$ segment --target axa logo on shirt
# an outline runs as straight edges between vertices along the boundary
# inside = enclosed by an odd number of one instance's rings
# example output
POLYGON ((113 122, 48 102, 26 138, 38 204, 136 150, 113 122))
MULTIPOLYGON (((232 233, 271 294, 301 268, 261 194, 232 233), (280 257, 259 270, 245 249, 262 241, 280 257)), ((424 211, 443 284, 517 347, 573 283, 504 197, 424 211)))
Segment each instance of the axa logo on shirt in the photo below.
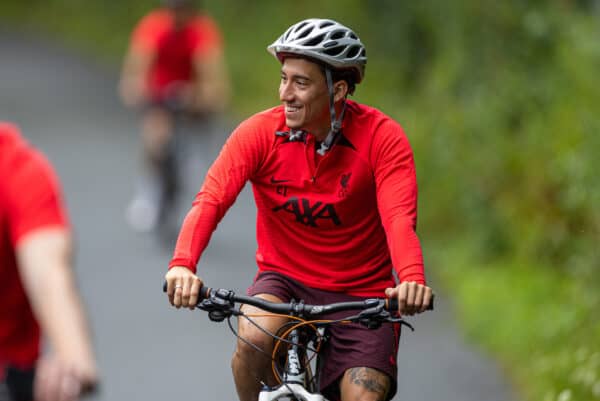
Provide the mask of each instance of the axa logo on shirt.
POLYGON ((284 211, 293 214, 295 217, 296 221, 305 225, 314 227, 318 227, 317 222, 320 219, 324 219, 329 220, 337 226, 341 225, 341 222, 336 212, 333 204, 318 201, 313 204, 311 204, 310 200, 304 198, 290 197, 285 203, 272 209, 275 212, 284 211))

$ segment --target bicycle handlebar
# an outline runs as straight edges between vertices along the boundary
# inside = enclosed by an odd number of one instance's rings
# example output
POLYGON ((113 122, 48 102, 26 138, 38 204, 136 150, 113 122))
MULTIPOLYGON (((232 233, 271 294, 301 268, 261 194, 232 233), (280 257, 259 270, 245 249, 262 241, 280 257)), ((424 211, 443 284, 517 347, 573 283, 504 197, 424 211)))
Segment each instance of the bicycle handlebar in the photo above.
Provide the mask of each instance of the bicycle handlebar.
MULTIPOLYGON (((241 303, 251 305, 272 313, 288 314, 293 313, 309 317, 316 317, 325 314, 342 311, 361 310, 365 310, 382 306, 384 310, 393 312, 398 310, 398 301, 395 297, 390 299, 384 298, 370 298, 360 301, 342 302, 325 305, 312 305, 301 302, 276 303, 264 300, 260 298, 235 294, 232 290, 222 289, 213 289, 208 287, 202 286, 199 291, 197 306, 201 304, 204 299, 217 299, 234 303, 241 303)), ((432 294, 432 298, 428 310, 434 310, 434 297, 432 294)), ((167 283, 163 283, 163 292, 167 292, 167 283)))

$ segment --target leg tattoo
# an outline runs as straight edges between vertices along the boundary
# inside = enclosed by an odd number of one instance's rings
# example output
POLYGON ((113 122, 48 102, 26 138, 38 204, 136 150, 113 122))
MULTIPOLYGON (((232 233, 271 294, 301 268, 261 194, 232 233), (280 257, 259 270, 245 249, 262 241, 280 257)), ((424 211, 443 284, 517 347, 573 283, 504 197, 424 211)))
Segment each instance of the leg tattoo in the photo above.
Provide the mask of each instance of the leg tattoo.
POLYGON ((369 392, 377 393, 383 401, 385 398, 390 387, 389 379, 386 375, 374 369, 370 368, 361 367, 359 368, 351 368, 348 372, 350 381, 354 384, 360 386, 369 392))

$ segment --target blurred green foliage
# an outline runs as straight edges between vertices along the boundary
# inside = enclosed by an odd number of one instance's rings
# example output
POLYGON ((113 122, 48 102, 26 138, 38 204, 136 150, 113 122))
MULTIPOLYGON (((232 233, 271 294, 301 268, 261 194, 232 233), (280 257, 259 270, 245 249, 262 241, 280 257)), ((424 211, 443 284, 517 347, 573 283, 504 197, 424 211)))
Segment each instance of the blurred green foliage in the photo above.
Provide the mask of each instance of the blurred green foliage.
MULTIPOLYGON (((600 0, 556 0, 552 1, 488 0, 435 1, 363 0, 326 1, 320 0, 277 1, 205 0, 204 5, 222 26, 234 91, 234 116, 238 119, 277 103, 278 64, 264 49, 292 23, 307 17, 334 17, 357 31, 368 49, 369 60, 365 82, 358 87, 356 100, 376 106, 402 122, 415 151, 420 189, 420 231, 430 272, 441 278, 447 292, 457 299, 458 310, 470 334, 500 355, 528 400, 600 400, 600 258, 598 247, 600 236, 600 157, 600 0)), ((118 64, 134 22, 158 2, 147 0, 108 2, 97 0, 11 0, 0 5, 0 21, 51 34, 106 62, 118 64)))

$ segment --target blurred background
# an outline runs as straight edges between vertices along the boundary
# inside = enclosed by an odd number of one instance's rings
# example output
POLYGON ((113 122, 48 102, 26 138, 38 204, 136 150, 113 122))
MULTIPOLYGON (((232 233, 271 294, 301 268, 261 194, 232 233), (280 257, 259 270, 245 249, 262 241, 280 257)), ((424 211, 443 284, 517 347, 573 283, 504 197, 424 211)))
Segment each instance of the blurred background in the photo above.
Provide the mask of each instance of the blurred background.
MULTIPOLYGON (((250 114, 276 104, 279 65, 264 49, 291 24, 307 17, 331 17, 353 28, 365 43, 369 59, 365 78, 353 99, 379 108, 402 123, 414 149, 420 193, 418 232, 423 244, 428 275, 442 296, 434 321, 415 319, 416 333, 405 335, 409 358, 401 356, 401 391, 396 399, 482 400, 509 399, 556 401, 600 399, 600 123, 600 0, 500 1, 299 0, 292 2, 273 1, 207 0, 201 4, 222 27, 233 98, 226 126, 230 128, 250 114)), ((151 0, 102 1, 98 0, 2 0, 0 8, 0 117, 21 125, 25 136, 47 153, 61 175, 79 238, 78 269, 97 339, 105 385, 100 399, 187 397, 222 399, 234 398, 228 367, 234 341, 222 325, 206 325, 205 316, 169 312, 159 288, 171 254, 150 238, 133 235, 122 218, 136 167, 137 128, 135 116, 121 107, 116 92, 118 72, 134 24, 159 2, 151 0), (224 358, 204 359, 207 342, 225 347, 224 358), (135 323, 139 313, 153 323, 135 323), (209 386, 222 379, 220 392, 209 386)), ((206 254, 206 281, 217 286, 242 288, 254 275, 254 220, 251 197, 245 189, 241 199, 219 228, 206 254)), ((204 176, 200 171, 190 181, 190 200, 204 176)), ((224 129, 211 151, 215 153, 229 130, 224 129)))

